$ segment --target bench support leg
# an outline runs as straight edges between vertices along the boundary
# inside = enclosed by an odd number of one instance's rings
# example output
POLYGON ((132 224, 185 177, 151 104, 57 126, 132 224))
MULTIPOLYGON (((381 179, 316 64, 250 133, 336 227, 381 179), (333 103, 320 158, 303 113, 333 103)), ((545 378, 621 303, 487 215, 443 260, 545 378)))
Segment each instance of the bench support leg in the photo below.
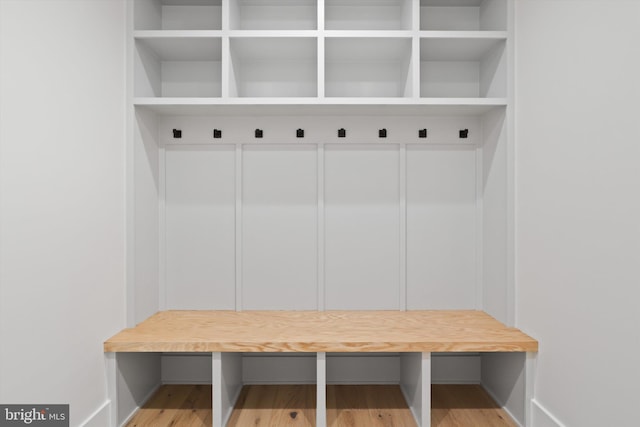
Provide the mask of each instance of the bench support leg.
POLYGON ((106 371, 107 379, 106 377, 107 393, 109 401, 109 425, 113 427, 117 426, 118 415, 117 400, 117 353, 113 352, 105 353, 106 371))
POLYGON ((431 353, 425 352, 423 353, 403 353, 401 356, 401 389, 412 413, 419 427, 430 427, 431 413, 431 353))
POLYGON ((535 382, 537 362, 537 352, 529 352, 526 354, 525 371, 525 426, 529 427, 533 426, 532 413, 532 409, 535 387, 535 382))
POLYGON ((232 413, 233 408, 242 388, 242 361, 241 354, 237 353, 230 353, 214 352, 212 355, 212 399, 213 421, 213 427, 224 427, 232 413))
POLYGON ((327 423, 326 416, 326 352, 317 352, 317 366, 316 370, 317 376, 316 383, 317 387, 316 418, 316 427, 326 427, 327 423))

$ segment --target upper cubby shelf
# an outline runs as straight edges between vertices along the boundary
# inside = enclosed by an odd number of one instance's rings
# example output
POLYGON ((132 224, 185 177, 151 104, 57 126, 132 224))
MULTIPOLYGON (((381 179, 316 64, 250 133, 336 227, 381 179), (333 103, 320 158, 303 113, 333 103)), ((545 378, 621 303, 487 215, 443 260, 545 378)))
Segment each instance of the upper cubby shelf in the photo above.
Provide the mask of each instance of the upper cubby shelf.
POLYGON ((507 68, 505 46, 506 41, 502 38, 422 38, 420 42, 420 73, 421 77, 420 90, 422 97, 449 98, 494 98, 507 96, 507 68))
POLYGON ((412 42, 411 38, 326 38, 325 43, 325 97, 410 97, 412 93, 411 62, 412 42))
POLYGON ((135 97, 221 97, 221 39, 214 37, 138 37, 135 41, 134 75, 135 97))
POLYGON ((313 30, 317 29, 317 4, 316 0, 238 0, 234 1, 230 1, 230 29, 235 30, 313 30))
POLYGON ((420 0, 420 30, 429 31, 501 31, 507 29, 507 0, 420 0))
POLYGON ((412 30, 412 0, 325 0, 325 30, 412 30))
POLYGON ((220 30, 222 26, 222 13, 221 0, 136 0, 133 2, 134 8, 134 30, 220 30))
POLYGON ((317 39, 309 37, 290 38, 274 37, 244 37, 230 39, 230 97, 314 97, 318 96, 317 87, 317 39))

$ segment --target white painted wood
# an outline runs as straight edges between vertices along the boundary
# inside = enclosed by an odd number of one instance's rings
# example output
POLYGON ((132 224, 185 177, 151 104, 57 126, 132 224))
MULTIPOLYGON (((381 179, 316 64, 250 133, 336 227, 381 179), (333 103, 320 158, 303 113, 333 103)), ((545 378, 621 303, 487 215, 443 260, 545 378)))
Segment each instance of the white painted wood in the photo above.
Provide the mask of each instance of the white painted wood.
MULTIPOLYGON (((332 384, 397 384, 401 382, 400 368, 401 356, 397 353, 331 353, 326 355, 327 367, 326 382, 332 384)), ((242 380, 244 384, 314 384, 316 380, 316 372, 315 353, 243 353, 242 358, 242 380)), ((211 354, 187 353, 162 354, 162 383, 184 384, 186 383, 211 384, 211 354)), ((465 384, 481 382, 481 356, 475 353, 467 354, 432 354, 432 383, 445 384, 465 384)))
POLYGON ((242 362, 240 353, 226 353, 214 352, 212 355, 212 391, 213 427, 221 427, 225 426, 232 413, 233 408, 242 388, 242 362))
POLYGON ((130 303, 133 307, 133 326, 158 311, 159 305, 159 231, 159 149, 157 144, 158 138, 158 121, 156 116, 148 111, 135 111, 135 119, 133 141, 133 193, 134 203, 133 208, 134 238, 134 264, 128 267, 133 270, 134 282, 129 285, 129 292, 134 294, 134 298, 130 303))
POLYGON ((220 97, 222 92, 221 78, 222 74, 221 67, 222 45, 221 38, 215 37, 136 37, 136 95, 152 95, 158 97, 220 97))
POLYGON ((407 150, 407 309, 472 309, 476 307, 476 218, 476 155, 474 147, 441 147, 414 146, 407 150))
POLYGON ((235 309, 235 261, 234 257, 235 235, 235 213, 234 154, 233 147, 202 147, 172 146, 167 148, 166 155, 167 184, 166 194, 166 230, 167 252, 166 265, 167 309, 235 309))
POLYGON ((213 427, 223 427, 225 426, 223 410, 223 399, 224 393, 223 393, 222 364, 222 352, 212 352, 212 401, 213 427))
POLYGON ((400 274, 399 281, 399 310, 407 310, 407 153, 406 144, 401 144, 399 155, 399 270, 400 274))
POLYGON ((284 38, 280 37, 260 38, 234 37, 230 41, 232 67, 236 87, 230 92, 240 97, 317 97, 317 42, 315 38, 308 37, 302 38, 284 38))
POLYGON ((316 169, 317 175, 317 195, 318 199, 317 208, 317 273, 317 309, 324 312, 326 305, 325 261, 325 169, 325 154, 324 145, 317 144, 317 165, 316 169))
POLYGON ((421 97, 497 97, 506 95, 507 71, 505 49, 505 40, 501 38, 423 38, 420 45, 421 77, 421 97))
POLYGON ((162 5, 162 17, 161 30, 221 30, 221 24, 222 10, 220 0, 210 5, 162 5))
POLYGON ((243 357, 243 384, 316 384, 316 354, 314 353, 246 353, 243 357))
POLYGON ((411 69, 411 38, 365 38, 361 37, 339 38, 331 38, 325 39, 325 96, 330 97, 410 97, 412 84, 408 79, 412 76, 411 69))
POLYGON ((161 380, 163 384, 211 384, 212 378, 212 359, 210 353, 166 353, 161 356, 161 380))
POLYGON ((235 260, 235 310, 239 311, 243 310, 243 248, 242 244, 243 240, 243 233, 242 224, 243 214, 242 210, 243 206, 242 200, 243 196, 242 188, 243 164, 243 147, 238 144, 235 148, 234 160, 235 164, 234 176, 235 196, 234 216, 235 260))
POLYGON ((316 393, 317 397, 316 406, 316 427, 327 427, 326 402, 326 378, 327 372, 326 353, 322 352, 318 352, 316 358, 317 362, 316 373, 316 393))
POLYGON ((315 30, 317 27, 317 5, 315 0, 235 0, 236 4, 232 10, 233 15, 231 21, 233 24, 232 29, 237 30, 315 30))
POLYGON ((514 303, 508 299, 510 284, 508 280, 508 199, 507 182, 510 178, 507 174, 507 146, 506 111, 497 111, 485 115, 482 120, 485 141, 482 150, 483 174, 481 180, 483 184, 483 212, 482 216, 483 222, 483 309, 499 320, 505 323, 509 322, 509 306, 514 303))
POLYGON ((461 31, 459 30, 469 31, 480 30, 480 7, 438 6, 422 6, 420 12, 421 30, 448 30, 461 31))
POLYGON ((159 310, 166 310, 166 242, 166 202, 165 198, 166 194, 166 151, 164 146, 160 146, 158 152, 158 216, 158 268, 159 272, 158 277, 158 306, 159 310))
POLYGON ((400 376, 400 357, 396 354, 381 354, 371 355, 344 353, 332 353, 327 355, 327 373, 326 378, 327 384, 398 384, 400 376))
POLYGON ((431 353, 401 353, 401 377, 400 386, 409 407, 419 427, 429 427, 431 419, 430 415, 431 407, 431 353))
POLYGON ((527 388, 526 379, 526 373, 527 365, 525 353, 485 353, 481 355, 482 361, 482 385, 500 406, 504 407, 515 420, 522 425, 526 425, 526 420, 527 408, 531 402, 526 395, 527 388))
POLYGON ((481 383, 481 355, 474 353, 443 353, 432 353, 431 358, 431 373, 432 377, 431 384, 477 384, 481 383))
POLYGON ((254 310, 313 310, 318 308, 317 295, 317 217, 318 213, 317 176, 317 151, 314 145, 276 146, 245 145, 243 153, 242 205, 243 308, 254 310))
POLYGON ((365 0, 325 0, 325 30, 407 30, 411 29, 412 19, 412 0, 379 0, 375 1, 365 0))
POLYGON ((525 382, 524 405, 525 403, 524 413, 525 427, 530 427, 534 426, 533 413, 533 403, 535 396, 535 385, 536 381, 537 359, 538 355, 537 352, 526 352, 525 369, 525 382))
POLYGON ((325 150, 325 230, 326 234, 325 251, 326 309, 399 309, 399 213, 399 150, 392 146, 364 146, 359 148, 342 146, 327 146, 325 150))
POLYGON ((105 366, 106 376, 107 398, 109 401, 109 426, 118 426, 118 404, 117 406, 118 398, 117 388, 118 378, 117 353, 110 352, 105 354, 105 366))

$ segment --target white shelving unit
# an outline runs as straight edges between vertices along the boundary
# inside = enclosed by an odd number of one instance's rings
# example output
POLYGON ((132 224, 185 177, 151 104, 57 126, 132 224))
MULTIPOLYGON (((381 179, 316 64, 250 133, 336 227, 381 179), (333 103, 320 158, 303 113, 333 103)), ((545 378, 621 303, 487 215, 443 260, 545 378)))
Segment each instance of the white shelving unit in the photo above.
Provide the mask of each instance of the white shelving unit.
POLYGON ((230 39, 230 97, 316 97, 318 92, 317 81, 317 42, 315 38, 287 37, 239 37, 230 39))
POLYGON ((420 39, 420 97, 453 98, 507 98, 507 78, 506 35, 499 32, 491 36, 476 33, 474 37, 426 37, 420 39))
POLYGON ((333 37, 325 39, 325 97, 412 97, 412 70, 411 65, 412 39, 408 37, 384 38, 360 37, 356 38, 333 37))
POLYGON ((222 0, 135 0, 134 5, 134 30, 220 30, 222 21, 222 0))
POLYGON ((450 31, 507 30, 507 1, 503 0, 420 0, 420 30, 450 31))
POLYGON ((315 0, 239 0, 229 2, 230 12, 230 29, 235 30, 313 30, 317 29, 317 5, 315 0))
POLYGON ((187 35, 177 36, 144 32, 137 35, 135 41, 135 54, 134 63, 135 85, 134 94, 141 97, 220 97, 222 93, 221 70, 221 52, 222 40, 218 37, 204 37, 187 35))
POLYGON ((412 0, 326 0, 324 5, 325 9, 325 30, 412 30, 412 0))
MULTIPOLYGON (((512 18, 512 0, 131 0, 130 46, 129 257, 129 324, 134 325, 160 309, 318 309, 481 309, 507 324, 513 324, 513 283, 512 18)), ((325 355, 332 383, 400 382, 399 373, 386 367, 401 365, 401 354, 351 356, 325 355), (363 368, 347 379, 348 363, 363 368)), ((434 355, 430 361, 432 381, 496 383, 482 366, 501 365, 513 378, 521 362, 485 364, 491 355, 434 355)), ((287 381, 300 382, 316 377, 308 355, 239 355, 248 382, 274 382, 274 373, 287 371, 287 381)), ((162 365, 160 382, 208 382, 211 372, 200 372, 196 366, 211 366, 209 355, 157 355, 162 365)), ((514 389, 511 402, 524 390, 514 389)), ((519 417, 522 408, 509 408, 519 417)))

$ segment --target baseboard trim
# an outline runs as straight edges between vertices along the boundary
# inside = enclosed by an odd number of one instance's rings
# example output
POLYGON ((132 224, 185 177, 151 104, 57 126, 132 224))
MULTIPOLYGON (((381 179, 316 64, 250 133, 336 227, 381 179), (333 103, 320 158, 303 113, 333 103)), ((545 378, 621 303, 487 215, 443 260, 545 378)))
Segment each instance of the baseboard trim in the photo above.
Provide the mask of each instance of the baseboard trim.
MULTIPOLYGON (((481 384, 482 387, 493 400, 502 408, 519 427, 524 427, 522 423, 518 420, 507 406, 505 406, 505 403, 499 400, 494 392, 483 384, 481 384)), ((526 406, 526 401, 525 404, 526 406)))
POLYGON ((109 424, 109 414, 110 400, 106 399, 99 408, 94 411, 85 421, 80 423, 80 427, 93 427, 91 426, 100 427, 109 424))
POLYGON ((159 383, 154 387, 153 387, 149 393, 143 398, 141 405, 134 408, 132 412, 128 415, 120 425, 120 427, 124 426, 131 420, 134 415, 140 408, 142 406, 156 393, 161 386, 163 384, 159 383))
POLYGON ((546 427, 566 427, 563 423, 541 404, 534 398, 531 403, 531 407, 533 412, 533 422, 535 426, 546 427))

